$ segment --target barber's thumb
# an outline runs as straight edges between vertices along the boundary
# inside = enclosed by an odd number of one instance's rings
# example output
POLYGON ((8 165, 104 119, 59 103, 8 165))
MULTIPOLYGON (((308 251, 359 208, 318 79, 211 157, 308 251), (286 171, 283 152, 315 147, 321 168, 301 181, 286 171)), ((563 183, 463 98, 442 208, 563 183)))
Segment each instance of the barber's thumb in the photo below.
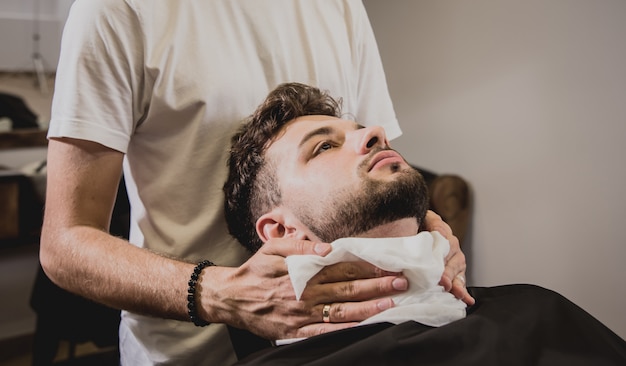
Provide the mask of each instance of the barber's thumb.
POLYGON ((266 241, 259 251, 266 255, 276 255, 284 257, 295 255, 314 255, 325 256, 331 252, 332 248, 330 244, 321 242, 314 242, 306 239, 292 238, 278 238, 266 241))
POLYGON ((313 248, 315 253, 321 256, 325 256, 332 251, 332 247, 330 244, 326 243, 315 243, 313 248))

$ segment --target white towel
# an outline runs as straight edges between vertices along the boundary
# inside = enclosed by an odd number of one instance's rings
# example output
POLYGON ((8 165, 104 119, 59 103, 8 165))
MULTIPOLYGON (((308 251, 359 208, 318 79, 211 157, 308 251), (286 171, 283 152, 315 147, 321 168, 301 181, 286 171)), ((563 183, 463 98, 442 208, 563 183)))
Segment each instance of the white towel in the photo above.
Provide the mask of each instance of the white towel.
POLYGON ((386 271, 401 272, 409 279, 409 290, 393 297, 395 306, 365 320, 359 324, 367 324, 381 322, 390 322, 396 324, 409 320, 413 320, 426 325, 438 327, 462 318, 466 316, 466 304, 438 285, 444 269, 444 259, 450 249, 448 241, 437 232, 422 232, 414 236, 394 238, 348 238, 340 239, 332 243, 333 250, 326 256, 306 255, 290 256, 286 258, 289 273, 296 296, 299 300, 310 278, 320 271, 323 267, 340 262, 362 260, 373 264, 386 271))

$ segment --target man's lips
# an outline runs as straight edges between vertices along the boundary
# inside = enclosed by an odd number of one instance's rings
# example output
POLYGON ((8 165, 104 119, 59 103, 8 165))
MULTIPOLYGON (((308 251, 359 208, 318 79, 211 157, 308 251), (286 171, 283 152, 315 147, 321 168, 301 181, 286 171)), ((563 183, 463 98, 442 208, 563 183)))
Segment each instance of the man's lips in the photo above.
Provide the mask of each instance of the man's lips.
POLYGON ((368 172, 386 165, 394 163, 403 163, 404 159, 394 150, 386 150, 375 154, 370 161, 368 167, 368 172))

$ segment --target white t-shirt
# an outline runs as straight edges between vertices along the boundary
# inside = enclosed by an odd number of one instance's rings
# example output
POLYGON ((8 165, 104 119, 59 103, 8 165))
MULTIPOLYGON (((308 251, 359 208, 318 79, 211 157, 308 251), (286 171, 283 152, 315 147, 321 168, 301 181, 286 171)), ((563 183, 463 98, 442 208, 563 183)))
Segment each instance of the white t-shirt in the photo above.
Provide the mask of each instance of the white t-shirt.
MULTIPOLYGON (((188 260, 209 259, 219 265, 238 266, 250 256, 228 233, 223 214, 223 185, 227 172, 226 160, 230 137, 244 118, 248 116, 274 87, 283 82, 300 82, 317 86, 343 99, 343 110, 363 125, 383 125, 390 140, 401 134, 389 95, 375 39, 361 0, 77 0, 73 5, 64 31, 48 136, 87 139, 125 153, 124 173, 132 209, 130 241, 134 245, 188 260)), ((122 364, 223 365, 232 363, 234 357, 224 325, 215 325, 199 328, 188 322, 159 319, 123 312, 120 334, 122 364)))

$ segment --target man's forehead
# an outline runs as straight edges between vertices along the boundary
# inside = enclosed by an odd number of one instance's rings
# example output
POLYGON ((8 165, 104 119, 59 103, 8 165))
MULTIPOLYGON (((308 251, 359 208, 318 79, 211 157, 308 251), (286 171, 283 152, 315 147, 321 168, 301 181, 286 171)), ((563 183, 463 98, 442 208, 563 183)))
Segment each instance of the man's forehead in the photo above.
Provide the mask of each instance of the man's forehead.
MULTIPOLYGON (((324 115, 310 115, 298 117, 288 122, 283 128, 284 132, 290 135, 297 135, 301 137, 314 130, 318 129, 323 126, 327 126, 332 129, 343 130, 352 130, 364 127, 356 123, 355 121, 342 119, 337 117, 324 115)), ((293 139, 295 136, 291 136, 293 139)))
POLYGON ((301 116, 294 119, 288 122, 288 124, 292 123, 305 122, 335 122, 339 121, 354 122, 352 121, 347 121, 342 119, 338 117, 326 115, 304 115, 306 116, 301 116))

